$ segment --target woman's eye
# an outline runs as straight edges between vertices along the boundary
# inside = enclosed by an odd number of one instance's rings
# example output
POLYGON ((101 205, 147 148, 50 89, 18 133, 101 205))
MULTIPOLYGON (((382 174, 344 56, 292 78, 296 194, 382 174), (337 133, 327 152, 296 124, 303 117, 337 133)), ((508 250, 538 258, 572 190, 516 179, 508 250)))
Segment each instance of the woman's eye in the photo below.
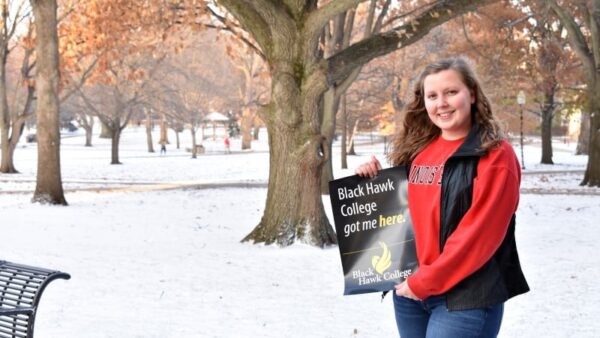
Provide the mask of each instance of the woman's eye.
POLYGON ((429 95, 426 97, 430 100, 434 100, 436 97, 436 95, 429 95))
POLYGON ((449 90, 447 93, 450 95, 455 95, 459 92, 456 90, 449 90))

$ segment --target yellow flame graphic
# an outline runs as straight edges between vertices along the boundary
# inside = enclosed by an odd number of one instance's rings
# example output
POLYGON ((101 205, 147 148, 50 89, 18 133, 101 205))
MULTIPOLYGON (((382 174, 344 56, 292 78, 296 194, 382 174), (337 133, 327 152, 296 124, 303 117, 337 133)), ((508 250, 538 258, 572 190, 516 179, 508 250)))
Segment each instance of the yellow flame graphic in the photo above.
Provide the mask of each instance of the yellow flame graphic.
POLYGON ((381 256, 373 256, 372 259, 372 265, 379 274, 383 274, 383 272, 387 270, 391 265, 391 254, 387 246, 384 242, 380 241, 379 244, 382 248, 383 252, 381 256))

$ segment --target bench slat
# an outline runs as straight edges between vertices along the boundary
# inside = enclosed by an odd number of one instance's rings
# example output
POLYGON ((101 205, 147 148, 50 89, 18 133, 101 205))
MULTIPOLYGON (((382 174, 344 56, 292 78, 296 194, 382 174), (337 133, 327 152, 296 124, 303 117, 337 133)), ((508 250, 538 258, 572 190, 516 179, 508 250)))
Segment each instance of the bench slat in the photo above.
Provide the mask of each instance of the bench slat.
POLYGON ((0 329, 2 328, 6 328, 10 330, 14 330, 20 332, 26 333, 27 331, 27 324, 23 325, 12 325, 12 323, 8 323, 0 322, 0 329))
POLYGON ((42 284, 45 279, 35 278, 26 276, 18 275, 8 275, 0 274, 0 280, 7 283, 11 283, 20 282, 25 284, 29 284, 36 285, 42 284))
POLYGON ((30 290, 20 289, 16 287, 0 287, 0 299, 4 294, 13 295, 14 295, 26 298, 31 298, 35 297, 36 291, 34 290, 30 290))
POLYGON ((4 305, 4 304, 13 306, 22 304, 29 305, 29 306, 33 305, 34 300, 32 299, 20 299, 12 297, 7 296, 5 297, 0 297, 0 304, 4 305))
POLYGON ((17 332, 7 331, 6 329, 2 328, 0 328, 0 337, 15 338, 27 338, 27 333, 17 332))

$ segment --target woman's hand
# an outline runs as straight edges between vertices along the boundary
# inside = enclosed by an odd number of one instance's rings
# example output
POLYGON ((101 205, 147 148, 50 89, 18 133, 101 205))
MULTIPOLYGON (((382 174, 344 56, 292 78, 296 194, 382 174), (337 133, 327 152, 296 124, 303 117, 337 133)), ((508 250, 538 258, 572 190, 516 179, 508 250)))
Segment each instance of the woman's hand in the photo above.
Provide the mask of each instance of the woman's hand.
POLYGON ((380 163, 375 156, 372 155, 370 161, 363 164, 356 168, 355 173, 360 176, 363 177, 374 177, 377 175, 378 171, 382 169, 382 167, 380 163))
POLYGON ((401 283, 396 285, 395 286, 395 292, 397 296, 400 296, 408 298, 413 300, 420 301, 420 299, 413 293, 408 284, 406 280, 401 283))

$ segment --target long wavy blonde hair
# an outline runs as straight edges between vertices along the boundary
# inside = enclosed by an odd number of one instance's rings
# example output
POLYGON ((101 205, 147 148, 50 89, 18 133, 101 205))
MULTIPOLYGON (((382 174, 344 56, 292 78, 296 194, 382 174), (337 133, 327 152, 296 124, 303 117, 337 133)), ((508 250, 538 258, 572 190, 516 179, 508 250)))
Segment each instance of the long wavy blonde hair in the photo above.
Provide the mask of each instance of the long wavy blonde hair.
POLYGON ((394 165, 408 165, 422 149, 440 134, 441 130, 431 122, 426 111, 424 97, 424 81, 427 76, 446 70, 454 70, 460 75, 463 82, 474 95, 475 101, 471 106, 471 116, 474 124, 478 124, 481 140, 481 150, 487 151, 498 145, 504 137, 499 124, 493 115, 490 103, 484 93, 474 72, 467 61, 461 57, 454 57, 437 61, 426 66, 419 76, 414 87, 414 98, 405 106, 405 114, 402 127, 391 143, 391 150, 388 156, 389 162, 394 165))

